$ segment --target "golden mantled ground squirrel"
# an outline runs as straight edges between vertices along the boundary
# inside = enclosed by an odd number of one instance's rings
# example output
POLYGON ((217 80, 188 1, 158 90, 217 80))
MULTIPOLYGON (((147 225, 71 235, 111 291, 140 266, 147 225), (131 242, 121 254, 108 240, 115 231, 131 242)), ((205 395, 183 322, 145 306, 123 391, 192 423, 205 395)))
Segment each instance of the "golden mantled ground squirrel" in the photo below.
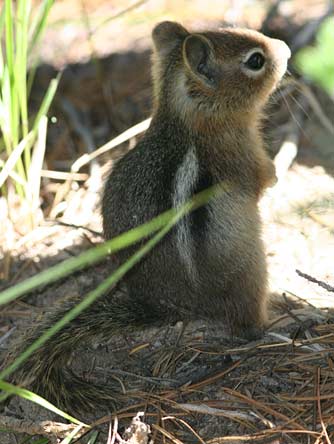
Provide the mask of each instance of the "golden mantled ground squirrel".
MULTIPOLYGON (((56 404, 72 411, 81 411, 93 406, 109 403, 119 395, 110 387, 98 387, 75 376, 66 366, 74 346, 99 335, 108 338, 118 332, 185 319, 208 319, 224 323, 233 334, 251 338, 264 328, 266 320, 266 263, 261 237, 261 226, 257 205, 262 192, 275 181, 274 166, 264 149, 260 128, 263 107, 285 72, 290 51, 286 44, 251 30, 227 28, 217 32, 190 33, 178 23, 162 22, 153 29, 154 52, 153 56, 154 108, 152 122, 143 139, 115 165, 106 183, 102 208, 104 232, 107 240, 149 220, 168 209, 182 205, 198 192, 215 184, 228 183, 228 191, 216 195, 207 204, 184 217, 174 228, 123 280, 122 286, 97 301, 36 351, 17 371, 14 381, 27 385, 56 404)), ((22 350, 77 303, 78 299, 70 298, 52 312, 21 345, 22 350)), ((122 264, 133 252, 134 247, 118 252, 116 259, 122 264)))

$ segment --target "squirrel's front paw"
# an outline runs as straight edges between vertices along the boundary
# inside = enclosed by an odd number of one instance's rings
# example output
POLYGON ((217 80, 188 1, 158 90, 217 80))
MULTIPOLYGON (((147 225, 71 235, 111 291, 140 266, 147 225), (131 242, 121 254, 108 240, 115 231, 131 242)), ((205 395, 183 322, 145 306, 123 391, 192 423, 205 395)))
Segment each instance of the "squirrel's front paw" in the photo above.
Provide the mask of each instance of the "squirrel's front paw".
POLYGON ((266 186, 270 187, 270 188, 275 186, 278 181, 278 179, 275 173, 270 177, 270 178, 268 182, 268 185, 266 186))
POLYGON ((278 180, 278 178, 276 174, 276 168, 274 162, 270 160, 268 163, 267 171, 267 181, 266 185, 267 187, 271 187, 275 186, 278 180))

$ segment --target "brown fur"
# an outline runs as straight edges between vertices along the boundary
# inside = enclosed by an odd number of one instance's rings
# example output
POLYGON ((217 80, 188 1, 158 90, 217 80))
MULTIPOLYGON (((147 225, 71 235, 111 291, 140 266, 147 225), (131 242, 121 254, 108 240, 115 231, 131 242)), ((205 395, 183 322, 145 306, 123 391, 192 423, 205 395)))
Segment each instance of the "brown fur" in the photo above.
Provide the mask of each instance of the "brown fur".
MULTIPOLYGON (((120 397, 113 389, 95 387, 78 379, 65 368, 74 346, 97 335, 108 337, 120 330, 137 328, 184 319, 204 318, 222 322, 234 334, 250 338, 262 331, 266 321, 266 268, 257 203, 265 188, 275 181, 274 166, 264 150, 260 128, 263 107, 285 71, 289 51, 284 43, 266 37, 254 31, 235 29, 192 34, 177 23, 165 22, 154 28, 153 74, 155 101, 151 126, 136 147, 117 162, 106 183, 102 208, 105 236, 111 238, 150 219, 173 206, 177 207, 208 186, 218 184, 228 185, 226 192, 216 194, 207 205, 186 216, 158 245, 152 252, 123 279, 124 292, 117 290, 99 300, 64 328, 58 336, 52 338, 25 363, 14 379, 19 382, 32 378, 32 388, 73 412, 120 397), (245 67, 245 56, 255 48, 260 48, 266 59, 265 69, 260 73, 248 72, 245 67)), ((55 309, 21 346, 27 346, 77 302, 70 298, 66 305, 55 309)), ((117 252, 117 259, 122 264, 138 246, 117 252)))

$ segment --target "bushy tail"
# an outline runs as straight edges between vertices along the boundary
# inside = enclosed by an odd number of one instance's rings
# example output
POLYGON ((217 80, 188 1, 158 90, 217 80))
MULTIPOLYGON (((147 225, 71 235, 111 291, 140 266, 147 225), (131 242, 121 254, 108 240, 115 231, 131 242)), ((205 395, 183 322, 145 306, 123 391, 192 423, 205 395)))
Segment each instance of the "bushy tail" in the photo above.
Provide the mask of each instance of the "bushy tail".
MULTIPOLYGON (((95 337, 109 338, 114 334, 151 325, 160 324, 163 317, 161 312, 154 311, 152 306, 148 307, 140 302, 132 299, 123 291, 116 289, 109 294, 97 300, 45 343, 24 362, 12 376, 11 382, 27 387, 61 408, 71 413, 87 411, 97 407, 105 406, 112 407, 120 401, 123 396, 110 386, 98 386, 80 379, 67 366, 72 352, 79 344, 90 341, 95 337)), ((55 307, 28 336, 24 334, 8 360, 12 360, 22 352, 77 304, 81 299, 72 297, 55 307)))

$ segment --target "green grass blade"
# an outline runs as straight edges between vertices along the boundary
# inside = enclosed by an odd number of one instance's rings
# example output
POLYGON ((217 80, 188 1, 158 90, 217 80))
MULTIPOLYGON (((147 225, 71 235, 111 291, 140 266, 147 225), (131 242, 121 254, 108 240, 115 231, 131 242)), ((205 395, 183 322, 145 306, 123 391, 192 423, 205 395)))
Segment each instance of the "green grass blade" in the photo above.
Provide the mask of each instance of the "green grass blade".
MULTIPOLYGON (((135 243, 156 231, 168 223, 175 214, 176 210, 172 209, 165 212, 150 221, 123 234, 115 238, 85 252, 76 257, 71 258, 44 271, 14 286, 7 289, 0 293, 0 305, 3 305, 42 285, 51 283, 89 265, 96 263, 109 254, 114 253, 135 243)), ((215 191, 229 189, 227 184, 212 187, 199 193, 190 201, 193 205, 193 209, 197 208, 206 203, 215 191)))
POLYGON ((82 423, 81 425, 80 423, 75 429, 71 431, 67 437, 62 440, 59 444, 70 444, 75 437, 78 433, 83 427, 82 423))
POLYGON ((0 35, 4 34, 3 33, 4 28, 5 24, 5 9, 6 8, 2 7, 0 15, 0 35))
MULTIPOLYGON (((3 103, 2 92, 3 79, 4 71, 4 60, 2 48, 2 45, 0 45, 0 102, 3 103)), ((0 39, 2 35, 2 32, 0 32, 0 39)))
MULTIPOLYGON (((16 32, 16 46, 15 69, 15 79, 18 96, 20 110, 22 131, 22 136, 25 137, 28 133, 28 115, 27 92, 27 84, 26 79, 27 63, 28 41, 27 37, 29 28, 29 22, 31 10, 31 0, 19 0, 17 9, 16 32)), ((29 156, 30 150, 25 150, 25 160, 27 166, 30 162, 29 156)))
POLYGON ((5 144, 7 155, 10 155, 12 148, 11 136, 10 119, 10 104, 11 100, 10 85, 10 81, 8 69, 7 65, 3 65, 1 80, 1 97, 0 120, 2 134, 5 144))
MULTIPOLYGON (((2 94, 4 80, 5 62, 2 45, 0 45, 0 102, 1 106, 4 106, 3 97, 3 92, 2 94)), ((4 31, 5 21, 5 9, 6 8, 2 7, 0 15, 0 39, 2 39, 4 31)), ((2 129, 2 126, 0 122, 1 127, 2 129)), ((3 110, 2 113, 0 114, 3 114, 3 110)))
MULTIPOLYGON (((35 15, 30 28, 31 28, 32 32, 30 34, 29 43, 30 53, 34 50, 39 40, 41 40, 44 31, 46 26, 47 22, 48 15, 51 8, 54 3, 54 0, 44 0, 40 7, 38 11, 35 15)), ((37 57, 34 57, 33 61, 31 61, 29 72, 27 86, 28 96, 29 98, 35 75, 37 67, 37 57)))
POLYGON ((12 130, 11 124, 12 108, 12 96, 11 87, 13 82, 11 78, 13 74, 13 60, 14 56, 13 39, 12 14, 11 3, 9 0, 5 0, 5 4, 4 8, 5 14, 4 13, 5 23, 5 60, 3 69, 2 86, 2 99, 6 109, 5 110, 6 115, 4 117, 4 128, 1 129, 7 135, 7 139, 10 143, 6 144, 7 151, 8 155, 11 152, 13 145, 9 136, 12 130))
POLYGON ((99 433, 98 431, 93 431, 93 432, 89 434, 92 436, 90 436, 88 441, 87 444, 94 444, 98 441, 97 440, 99 433))
POLYGON ((38 128, 39 123, 42 116, 47 115, 48 112, 52 101, 56 92, 59 82, 62 73, 58 73, 57 77, 54 79, 52 79, 50 83, 47 91, 43 99, 42 103, 36 116, 34 122, 33 126, 33 130, 36 132, 38 128))
MULTIPOLYGON (((12 117, 12 89, 9 70, 7 65, 5 64, 2 78, 1 93, 0 116, 0 122, 3 139, 7 153, 9 157, 18 144, 14 145, 15 138, 13 138, 12 117)), ((19 158, 16 164, 16 171, 21 177, 25 181, 26 178, 25 173, 23 166, 22 158, 19 158)), ((22 187, 16 182, 15 184, 17 193, 22 197, 24 196, 24 191, 22 187)))
POLYGON ((0 293, 0 305, 6 304, 42 285, 50 283, 67 276, 74 272, 83 268, 88 265, 94 264, 109 254, 114 253, 123 248, 125 248, 146 236, 162 226, 168 219, 168 214, 166 219, 162 217, 149 223, 134 229, 114 239, 87 251, 81 254, 77 257, 70 258, 14 286, 7 289, 0 293))
POLYGON ((0 173, 0 189, 7 179, 7 178, 14 169, 16 163, 20 160, 22 152, 26 149, 30 149, 34 136, 32 132, 23 139, 21 141, 13 151, 12 151, 0 173))
MULTIPOLYGON (((9 171, 8 176, 10 177, 24 188, 27 186, 27 182, 26 182, 14 171, 9 171)), ((2 169, 5 168, 6 163, 0 159, 0 165, 1 171, 0 175, 2 173, 2 169)))
MULTIPOLYGON (((4 45, 0 49, 0 129, 2 133, 3 142, 7 152, 7 157, 16 148, 20 140, 28 135, 29 130, 28 91, 27 76, 28 54, 38 42, 46 25, 47 17, 54 0, 43 0, 37 12, 31 21, 32 5, 32 0, 4 0, 0 16, 0 34, 4 41, 4 45), (30 42, 33 47, 28 47, 30 42), (32 37, 29 40, 29 33, 32 37)), ((15 165, 15 171, 11 171, 11 177, 19 175, 22 180, 15 182, 16 191, 24 201, 28 188, 22 188, 21 182, 27 183, 27 175, 31 162, 31 146, 27 146, 15 165)), ((57 87, 57 81, 53 81, 43 100, 34 122, 33 128, 36 138, 40 120, 48 111, 57 87)))
POLYGON ((37 12, 31 25, 32 32, 29 44, 29 47, 32 52, 35 46, 41 38, 46 26, 48 16, 51 8, 55 0, 44 0, 40 6, 39 11, 37 12))
MULTIPOLYGON (((14 25, 12 8, 13 6, 13 2, 9 0, 5 0, 5 49, 6 53, 5 58, 5 65, 7 73, 2 86, 2 95, 3 103, 7 110, 7 114, 8 118, 5 123, 5 127, 3 132, 8 132, 4 137, 8 153, 12 151, 19 143, 19 106, 18 91, 16 86, 15 71, 14 25)), ((16 165, 16 169, 19 175, 25 179, 25 172, 22 159, 19 159, 16 165)), ((16 189, 19 195, 22 197, 24 196, 24 191, 18 183, 15 183, 16 189)))
POLYGON ((5 35, 6 39, 5 43, 6 49, 7 64, 10 72, 12 75, 14 71, 14 45, 13 28, 12 5, 11 0, 5 0, 5 25, 6 31, 5 35))
POLYGON ((4 381, 0 380, 0 389, 6 392, 11 395, 16 395, 33 402, 59 415, 75 424, 77 424, 83 427, 90 427, 68 414, 59 409, 46 400, 40 396, 26 389, 15 386, 4 381))
POLYGON ((47 127, 48 119, 44 114, 39 121, 37 139, 36 143, 35 143, 29 168, 27 176, 28 176, 28 188, 30 196, 29 196, 31 204, 31 209, 33 212, 39 208, 40 182, 41 184, 41 171, 43 166, 44 154, 45 156, 46 142, 47 127))
POLYGON ((49 329, 47 330, 22 353, 6 368, 0 372, 0 380, 5 379, 36 351, 40 346, 53 336, 76 317, 84 310, 92 304, 96 299, 104 294, 113 286, 136 264, 159 242, 183 215, 190 211, 191 207, 191 204, 186 204, 184 208, 175 213, 174 215, 164 227, 160 230, 123 264, 97 287, 86 295, 84 299, 72 309, 68 312, 49 329))
POLYGON ((6 30, 5 37, 6 59, 6 64, 8 68, 10 98, 7 98, 8 102, 6 102, 9 107, 10 113, 10 124, 11 138, 13 142, 11 146, 17 146, 19 137, 18 130, 18 118, 17 120, 18 103, 17 92, 15 86, 15 68, 14 64, 15 60, 14 43, 13 18, 12 8, 12 4, 11 0, 5 0, 5 26, 6 30))

